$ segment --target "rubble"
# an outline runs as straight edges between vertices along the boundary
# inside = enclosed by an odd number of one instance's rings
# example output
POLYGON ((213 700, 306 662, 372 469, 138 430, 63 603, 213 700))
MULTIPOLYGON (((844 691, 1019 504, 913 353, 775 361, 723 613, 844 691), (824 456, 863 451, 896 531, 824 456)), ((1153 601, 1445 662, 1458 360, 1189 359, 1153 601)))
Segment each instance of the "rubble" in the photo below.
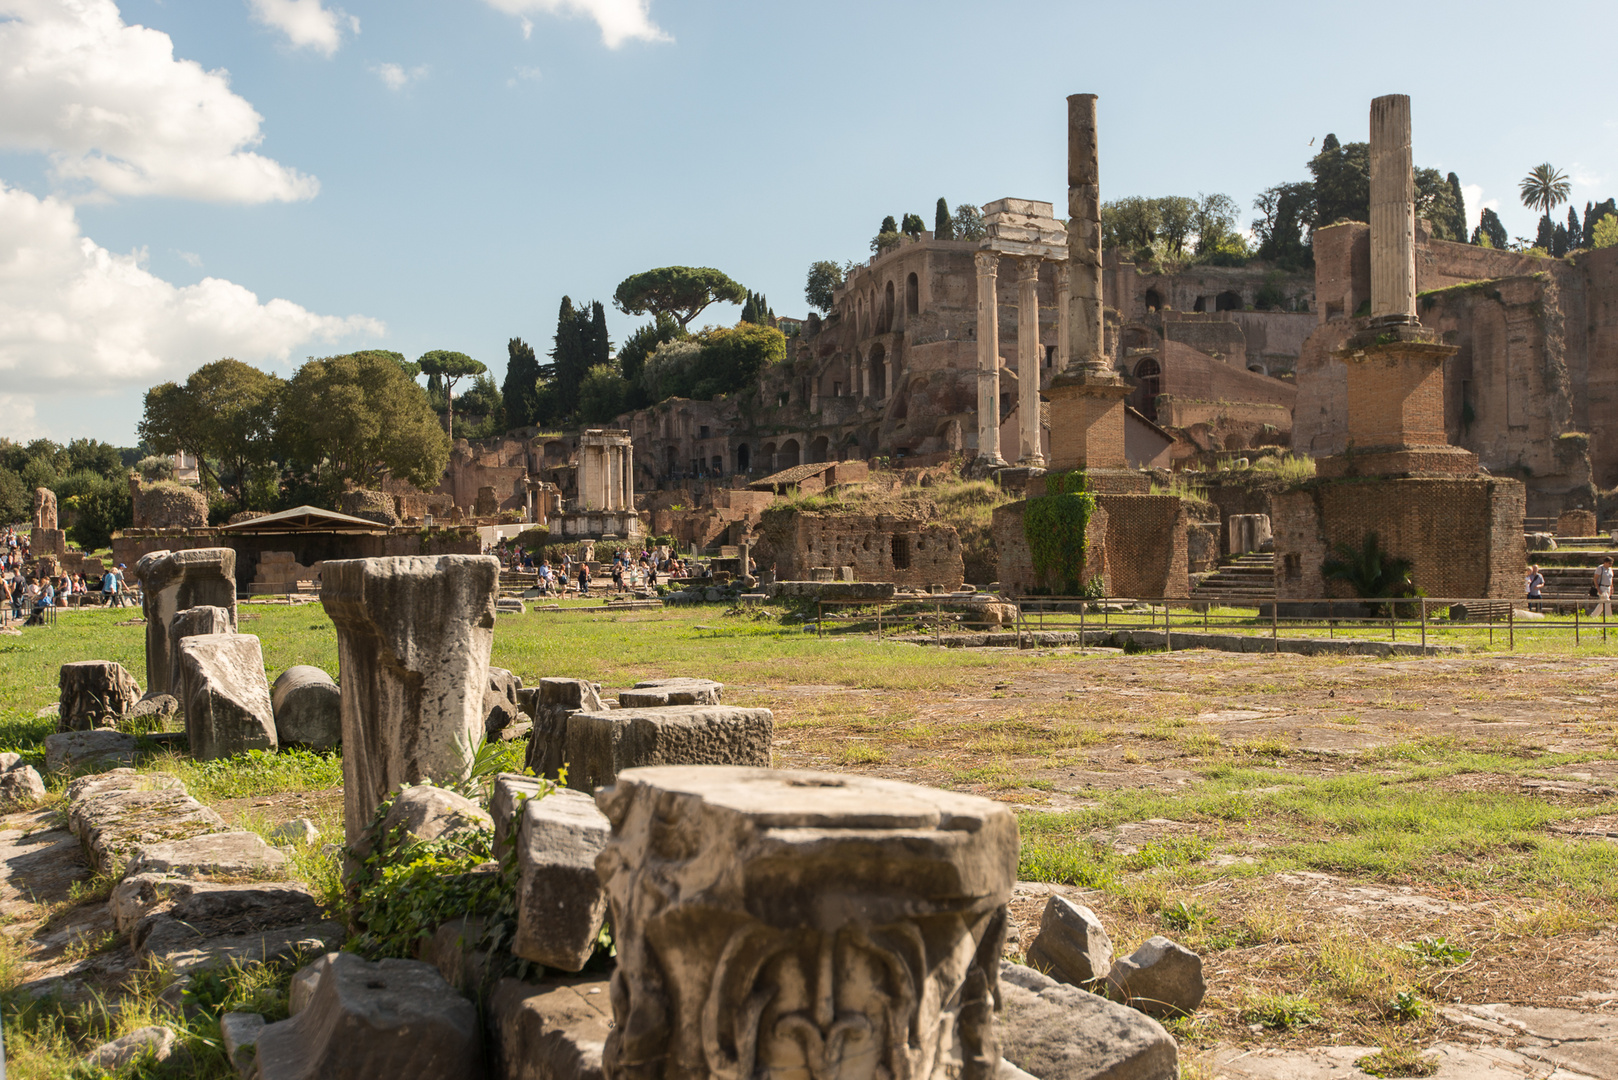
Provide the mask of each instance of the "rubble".
POLYGON ((241 634, 209 634, 186 637, 178 641, 178 666, 183 675, 180 693, 184 708, 188 740, 192 757, 203 761, 233 756, 251 750, 276 750, 278 746, 276 725, 258 637, 241 634))
POLYGON ((80 661, 60 665, 58 681, 60 694, 57 732, 80 731, 112 726, 132 709, 141 696, 140 688, 133 677, 119 664, 108 661, 80 661))
POLYGON ((769 766, 774 717, 770 710, 711 705, 572 713, 567 717, 564 758, 569 767, 567 786, 587 792, 613 783, 618 774, 630 768, 666 765, 720 765, 769 766))
POLYGON ((281 672, 270 691, 278 745, 303 745, 318 752, 341 746, 342 730, 339 688, 330 675, 320 668, 308 665, 296 665, 281 672))

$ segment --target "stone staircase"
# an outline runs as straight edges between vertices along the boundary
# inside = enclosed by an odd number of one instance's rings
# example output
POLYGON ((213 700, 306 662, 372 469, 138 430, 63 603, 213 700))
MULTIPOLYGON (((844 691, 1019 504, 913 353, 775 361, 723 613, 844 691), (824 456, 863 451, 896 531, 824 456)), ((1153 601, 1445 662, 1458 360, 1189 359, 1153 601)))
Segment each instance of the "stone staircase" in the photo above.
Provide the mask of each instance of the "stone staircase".
POLYGON ((1274 556, 1268 552, 1248 552, 1225 563, 1213 572, 1193 576, 1191 598, 1229 606, 1252 606, 1273 601, 1276 595, 1273 576, 1274 556))

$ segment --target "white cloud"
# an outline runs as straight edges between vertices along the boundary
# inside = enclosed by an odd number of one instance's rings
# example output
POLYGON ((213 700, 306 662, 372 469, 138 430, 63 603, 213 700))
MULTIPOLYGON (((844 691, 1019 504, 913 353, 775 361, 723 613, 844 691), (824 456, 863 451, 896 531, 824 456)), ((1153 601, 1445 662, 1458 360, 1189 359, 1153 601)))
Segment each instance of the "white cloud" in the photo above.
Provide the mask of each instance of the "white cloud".
POLYGON ((400 91, 411 82, 419 80, 427 74, 429 69, 426 64, 407 69, 397 63, 385 62, 371 66, 370 70, 377 75, 390 90, 400 91))
POLYGON ((164 195, 218 202, 258 203, 312 198, 319 182, 249 150, 261 143, 261 118, 247 101, 231 92, 226 71, 206 71, 195 61, 176 60, 169 35, 140 26, 125 25, 113 0, 0 0, 0 147, 48 153, 56 180, 86 183, 108 195, 164 195))
POLYGON ((1482 200, 1483 190, 1480 184, 1463 184, 1461 190, 1464 201, 1469 228, 1476 228, 1479 222, 1482 209, 1486 207, 1498 211, 1499 199, 1482 200))
POLYGON ((524 81, 539 81, 542 77, 542 72, 540 68, 525 66, 517 66, 514 75, 507 80, 507 87, 514 87, 524 81))
POLYGON ((195 268, 200 268, 203 264, 203 260, 199 253, 183 251, 176 251, 176 253, 183 262, 195 268))
POLYGON ((330 58, 339 50, 345 29, 352 34, 359 34, 359 19, 337 8, 328 8, 319 0, 250 0, 252 15, 256 21, 283 32, 294 47, 313 49, 330 58))
POLYGON ((593 19, 601 30, 604 44, 611 49, 616 49, 627 40, 665 41, 673 40, 650 20, 650 0, 484 0, 496 9, 521 18, 525 39, 531 33, 532 23, 526 16, 531 13, 584 16, 593 19))
POLYGON ((283 298, 262 302, 244 286, 210 276, 192 286, 177 287, 146 270, 142 253, 117 256, 83 235, 72 204, 0 185, 0 377, 7 392, 27 396, 68 390, 103 392, 182 376, 200 364, 226 356, 257 363, 282 363, 309 342, 335 342, 353 335, 380 336, 385 328, 373 318, 321 316, 283 298))

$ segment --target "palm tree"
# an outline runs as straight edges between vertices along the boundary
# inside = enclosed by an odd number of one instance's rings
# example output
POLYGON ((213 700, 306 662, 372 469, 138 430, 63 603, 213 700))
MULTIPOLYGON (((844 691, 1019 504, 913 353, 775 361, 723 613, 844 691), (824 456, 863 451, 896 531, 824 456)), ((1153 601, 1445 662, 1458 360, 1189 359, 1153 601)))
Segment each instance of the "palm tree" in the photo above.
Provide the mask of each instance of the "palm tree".
POLYGON ((1565 175, 1548 163, 1544 163, 1533 168, 1520 183, 1520 196, 1526 208, 1533 209, 1537 208, 1547 215, 1558 205, 1566 201, 1570 193, 1570 184, 1565 175))
MULTIPOLYGON (((1333 546, 1333 554, 1320 566, 1324 580, 1345 582, 1360 598, 1402 598, 1418 594, 1412 583, 1413 562, 1409 559, 1392 555, 1384 551, 1375 532, 1368 532, 1363 539, 1363 546, 1358 548, 1348 542, 1340 542, 1333 546)), ((1374 605, 1378 611, 1385 610, 1385 605, 1374 605)))

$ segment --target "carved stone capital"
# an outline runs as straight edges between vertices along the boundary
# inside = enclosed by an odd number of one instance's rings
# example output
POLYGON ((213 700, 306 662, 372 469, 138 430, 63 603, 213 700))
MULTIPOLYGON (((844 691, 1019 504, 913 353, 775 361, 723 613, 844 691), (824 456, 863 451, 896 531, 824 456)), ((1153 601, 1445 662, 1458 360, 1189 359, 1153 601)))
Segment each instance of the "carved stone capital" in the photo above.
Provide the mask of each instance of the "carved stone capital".
POLYGON ((997 252, 980 250, 974 253, 974 260, 979 277, 997 277, 1000 256, 997 252))
POLYGON ((1020 282, 1032 280, 1037 281, 1041 266, 1044 260, 1036 255, 1018 258, 1017 262, 1020 282))

